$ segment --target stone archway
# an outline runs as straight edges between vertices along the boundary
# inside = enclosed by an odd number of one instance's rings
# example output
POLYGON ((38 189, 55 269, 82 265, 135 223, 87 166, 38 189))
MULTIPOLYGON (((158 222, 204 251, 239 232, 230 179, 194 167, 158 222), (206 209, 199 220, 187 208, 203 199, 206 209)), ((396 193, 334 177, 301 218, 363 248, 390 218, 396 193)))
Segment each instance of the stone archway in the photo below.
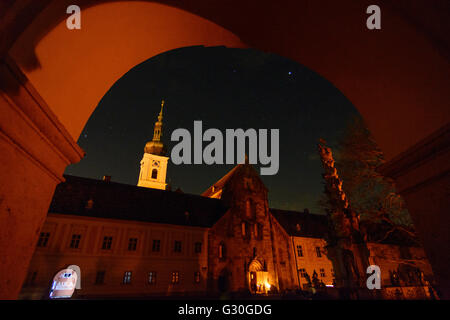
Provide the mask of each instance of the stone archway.
POLYGON ((445 289, 450 287, 450 279, 446 271, 450 261, 450 255, 438 249, 441 243, 450 243, 449 233, 445 230, 450 218, 445 214, 449 204, 445 189, 449 182, 449 118, 449 44, 443 30, 448 29, 449 22, 442 13, 449 4, 439 0, 433 8, 428 1, 418 1, 414 7, 403 1, 381 1, 383 21, 381 31, 368 31, 365 27, 365 10, 371 1, 300 1, 280 3, 265 0, 247 4, 240 2, 218 2, 213 8, 207 0, 199 0, 194 4, 166 1, 171 7, 149 1, 79 0, 84 16, 84 29, 69 33, 65 26, 66 8, 72 1, 40 1, 19 0, 2 2, 0 6, 0 66, 1 150, 0 225, 5 226, 0 235, 0 256, 7 257, 0 267, 0 299, 17 297, 54 189, 67 165, 79 161, 84 154, 75 142, 84 125, 100 99, 114 82, 132 67, 158 53, 179 47, 193 45, 224 45, 232 47, 250 46, 290 58, 314 70, 332 82, 355 106, 364 118, 390 163, 383 170, 395 178, 421 234, 435 273, 445 289))
POLYGON ((247 277, 248 281, 248 287, 251 293, 256 294, 263 294, 267 293, 270 289, 270 283, 269 274, 265 268, 263 263, 258 258, 254 258, 249 264, 247 277))

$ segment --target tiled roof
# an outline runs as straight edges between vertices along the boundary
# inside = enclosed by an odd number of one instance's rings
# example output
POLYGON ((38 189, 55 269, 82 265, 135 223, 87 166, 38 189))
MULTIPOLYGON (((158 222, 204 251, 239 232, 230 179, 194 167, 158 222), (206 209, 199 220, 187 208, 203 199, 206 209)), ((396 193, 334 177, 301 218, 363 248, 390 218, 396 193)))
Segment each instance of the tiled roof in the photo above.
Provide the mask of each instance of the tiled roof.
POLYGON ((57 186, 49 211, 54 214, 66 214, 90 217, 127 220, 204 227, 212 227, 223 215, 227 209, 221 200, 206 198, 201 196, 162 190, 152 189, 117 183, 65 175, 66 181, 57 186), (88 202, 92 202, 92 208, 89 208, 88 202))
POLYGON ((240 164, 236 166, 225 175, 221 178, 215 183, 202 193, 202 196, 207 197, 209 197, 219 190, 223 189, 225 185, 238 170, 239 168, 243 166, 243 164, 240 164))
POLYGON ((276 209, 269 209, 272 214, 290 236, 306 237, 321 238, 325 238, 327 230, 327 218, 325 215, 308 213, 303 212, 291 211, 276 209), (298 223, 299 229, 297 226, 298 223))

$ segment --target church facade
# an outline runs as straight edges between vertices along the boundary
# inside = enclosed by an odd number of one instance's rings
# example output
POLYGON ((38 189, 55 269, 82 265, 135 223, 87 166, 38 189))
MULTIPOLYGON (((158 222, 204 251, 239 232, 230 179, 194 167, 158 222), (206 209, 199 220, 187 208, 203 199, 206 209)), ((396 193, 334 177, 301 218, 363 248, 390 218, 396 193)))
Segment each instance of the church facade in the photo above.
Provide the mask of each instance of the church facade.
MULTIPOLYGON (((167 190, 166 177, 168 160, 162 142, 162 105, 155 127, 153 140, 146 144, 137 186, 116 183, 107 178, 98 180, 69 176, 56 189, 44 227, 40 231, 40 236, 21 295, 23 299, 47 298, 53 275, 69 265, 78 265, 81 272, 81 289, 75 291, 78 297, 140 297, 186 295, 202 297, 225 293, 270 294, 336 287, 336 275, 332 260, 328 256, 327 238, 328 222, 325 215, 274 209, 269 207, 268 190, 253 167, 247 163, 239 164, 200 195, 194 195, 167 190)), ((368 241, 370 263, 380 265, 383 297, 431 298, 432 293, 428 283, 433 274, 421 247, 386 240, 382 243, 368 241)))

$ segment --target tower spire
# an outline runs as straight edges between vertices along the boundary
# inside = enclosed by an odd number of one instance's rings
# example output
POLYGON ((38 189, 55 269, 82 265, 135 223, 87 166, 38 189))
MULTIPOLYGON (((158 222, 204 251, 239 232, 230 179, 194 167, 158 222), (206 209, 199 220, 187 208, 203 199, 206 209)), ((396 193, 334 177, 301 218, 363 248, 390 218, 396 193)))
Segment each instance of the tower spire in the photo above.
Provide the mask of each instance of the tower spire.
POLYGON ((154 125, 154 130, 153 137, 152 141, 147 142, 147 143, 144 149, 145 153, 147 153, 159 155, 163 155, 164 153, 164 146, 161 140, 163 133, 162 135, 162 131, 163 121, 162 123, 163 115, 163 109, 165 101, 163 100, 162 99, 161 105, 161 109, 158 116, 157 120, 154 125))
POLYGON ((163 116, 163 112, 164 100, 162 100, 161 104, 161 108, 160 112, 158 116, 158 120, 155 122, 153 140, 151 141, 158 142, 161 140, 162 134, 162 129, 163 121, 162 123, 163 116))
POLYGON ((164 103, 165 103, 164 98, 161 103, 161 108, 160 112, 158 116, 158 122, 162 122, 163 115, 163 111, 164 103))
POLYGON ((166 181, 167 163, 169 158, 165 156, 165 148, 161 139, 162 135, 163 115, 164 100, 161 101, 161 108, 156 123, 155 121, 153 139, 147 142, 144 149, 144 155, 140 163, 141 167, 138 183, 138 186, 165 190, 167 185, 166 181))

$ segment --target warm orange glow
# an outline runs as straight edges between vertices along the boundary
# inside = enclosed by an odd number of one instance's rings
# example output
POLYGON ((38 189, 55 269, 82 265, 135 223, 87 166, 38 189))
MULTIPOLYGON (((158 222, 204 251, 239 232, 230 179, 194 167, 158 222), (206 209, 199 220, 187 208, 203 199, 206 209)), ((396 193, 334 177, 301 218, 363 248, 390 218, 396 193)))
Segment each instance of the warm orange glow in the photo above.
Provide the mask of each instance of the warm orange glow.
POLYGON ((128 1, 99 4, 82 10, 82 21, 81 30, 68 30, 64 19, 40 40, 35 48, 29 48, 36 31, 34 24, 38 22, 33 22, 11 50, 10 54, 23 70, 28 78, 76 141, 84 126, 100 100, 113 84, 133 67, 158 54, 178 48, 196 45, 238 47, 244 46, 237 36, 223 28, 203 18, 185 11, 164 5, 148 2, 128 1), (30 55, 35 52, 40 67, 30 70, 30 55))

